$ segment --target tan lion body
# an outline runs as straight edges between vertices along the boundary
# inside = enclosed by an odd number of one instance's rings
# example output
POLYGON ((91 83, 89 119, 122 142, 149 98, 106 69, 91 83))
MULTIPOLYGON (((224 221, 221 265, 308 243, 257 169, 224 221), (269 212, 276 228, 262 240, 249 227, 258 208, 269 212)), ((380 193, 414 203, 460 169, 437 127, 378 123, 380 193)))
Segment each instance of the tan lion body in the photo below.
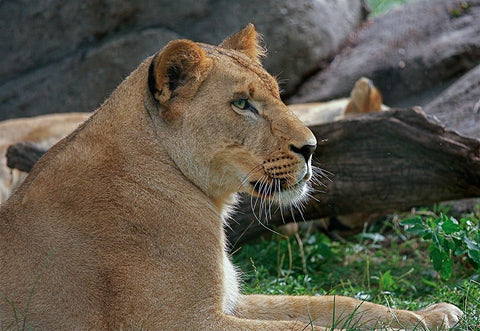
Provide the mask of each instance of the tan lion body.
POLYGON ((255 30, 249 26, 217 47, 181 40, 172 42, 154 57, 147 59, 115 90, 111 96, 80 128, 51 148, 37 164, 21 186, 0 209, 0 328, 119 330, 303 330, 311 317, 315 325, 331 325, 334 305, 337 318, 348 315, 358 308, 359 325, 372 326, 385 324, 397 327, 396 318, 407 329, 419 324, 434 327, 443 323, 450 327, 462 313, 452 305, 440 304, 421 312, 391 311, 385 307, 344 297, 243 296, 239 293, 236 273, 225 252, 224 217, 237 192, 247 192, 282 203, 300 199, 305 195, 311 174, 310 158, 315 142, 313 135, 280 101, 277 83, 259 65, 255 30))

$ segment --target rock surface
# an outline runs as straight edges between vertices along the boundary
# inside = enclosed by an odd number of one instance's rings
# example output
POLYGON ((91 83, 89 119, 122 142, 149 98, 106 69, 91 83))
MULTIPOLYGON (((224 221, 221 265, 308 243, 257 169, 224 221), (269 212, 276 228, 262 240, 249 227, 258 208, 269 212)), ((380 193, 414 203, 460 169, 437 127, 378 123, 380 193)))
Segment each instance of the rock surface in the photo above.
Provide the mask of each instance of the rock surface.
POLYGON ((138 31, 144 28, 159 26, 172 30, 190 17, 205 15, 208 5, 208 0, 185 0, 172 2, 167 0, 150 1, 146 0, 129 1, 121 0, 90 0, 84 1, 66 0, 43 0, 37 1, 17 0, 15 1, 2 1, 0 8, 0 27, 3 33, 10 38, 3 39, 4 46, 0 50, 2 61, 0 65, 0 81, 11 79, 20 73, 34 70, 39 67, 54 63, 70 55, 84 51, 99 46, 103 41, 114 38, 128 32, 138 31))
POLYGON ((304 77, 317 69, 320 63, 335 55, 351 34, 363 21, 365 13, 362 0, 344 0, 334 1, 322 0, 290 1, 265 0, 252 6, 250 1, 204 0, 153 1, 99 0, 75 1, 46 0, 34 1, 19 0, 0 2, 0 27, 3 36, 0 48, 0 120, 11 118, 58 112, 79 111, 92 111, 104 100, 118 83, 145 58, 161 48, 171 39, 186 38, 216 44, 228 35, 241 29, 251 21, 264 36, 270 55, 265 61, 266 67, 272 74, 278 74, 287 93, 291 93, 304 77))
POLYGON ((480 137, 480 65, 471 70, 424 107, 424 111, 429 114, 435 115, 441 122, 449 128, 457 131, 461 134, 474 137, 480 137))
POLYGON ((246 25, 251 18, 259 31, 263 34, 268 51, 268 56, 263 62, 268 71, 278 77, 284 90, 289 93, 302 82, 305 76, 318 69, 321 62, 331 58, 341 49, 347 41, 349 36, 356 30, 365 17, 362 1, 340 0, 333 1, 323 0, 303 0, 287 1, 269 0, 257 1, 253 7, 248 0, 233 1, 229 0, 217 0, 215 4, 215 8, 208 18, 195 21, 187 30, 182 30, 183 34, 195 40, 204 40, 209 43, 215 44, 222 40, 228 34, 246 25), (241 13, 241 15, 232 15, 232 13, 241 13))
POLYGON ((178 35, 168 30, 160 29, 150 29, 132 33, 111 40, 97 47, 66 57, 59 61, 27 73, 4 84, 0 90, 1 109, 0 113, 2 118, 9 118, 31 116, 40 114, 85 111, 92 111, 100 105, 120 82, 139 64, 141 60, 154 53, 157 49, 159 44, 164 45, 170 40, 178 38, 178 35))
POLYGON ((375 19, 360 30, 351 45, 343 50, 326 69, 310 78, 289 101, 289 103, 320 101, 347 96, 355 81, 362 76, 369 77, 382 92, 386 104, 390 106, 399 106, 424 105, 453 81, 480 63, 480 0, 463 1, 455 0, 418 0, 397 8, 375 19))

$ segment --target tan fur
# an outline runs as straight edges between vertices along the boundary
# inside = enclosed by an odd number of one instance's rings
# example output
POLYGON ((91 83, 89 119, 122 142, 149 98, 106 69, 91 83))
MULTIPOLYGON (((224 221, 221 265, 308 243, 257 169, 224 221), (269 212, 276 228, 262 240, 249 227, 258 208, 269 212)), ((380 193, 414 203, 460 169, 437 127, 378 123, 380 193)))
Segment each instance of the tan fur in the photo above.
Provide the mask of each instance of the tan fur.
POLYGON ((87 119, 92 114, 88 113, 65 113, 61 114, 55 114, 45 115, 29 118, 24 118, 8 120, 0 122, 0 203, 4 202, 10 195, 13 190, 25 179, 26 174, 17 170, 12 170, 7 167, 5 155, 9 146, 16 143, 24 141, 32 142, 43 148, 49 148, 75 129, 79 124, 87 119))
POLYGON ((445 304, 420 312, 399 311, 345 297, 246 296, 239 294, 235 271, 225 252, 224 215, 233 201, 235 192, 247 192, 283 203, 304 198, 311 173, 308 146, 316 144, 313 135, 281 102, 276 81, 261 68, 253 50, 244 51, 256 46, 256 35, 250 26, 222 44, 229 48, 205 45, 183 40, 172 41, 156 56, 147 59, 116 89, 108 100, 77 130, 50 149, 36 165, 23 184, 0 208, 0 328, 125 330, 303 330, 311 317, 315 325, 331 325, 334 305, 337 318, 358 309, 359 324, 368 327, 379 323, 410 328, 418 324, 434 327, 443 323, 449 326, 457 321, 461 313, 455 306, 445 304), (240 97, 248 98, 260 114, 235 108, 230 102, 240 97), (274 182, 282 192, 271 193, 266 187, 274 182))
POLYGON ((362 77, 356 83, 351 93, 350 100, 347 106, 345 111, 344 116, 358 115, 382 110, 382 96, 379 90, 374 86, 372 81, 368 78, 362 77))
POLYGON ((370 79, 362 77, 355 83, 349 98, 343 98, 325 102, 321 102, 289 105, 289 107, 302 121, 306 125, 311 126, 342 119, 349 117, 388 109, 388 107, 382 104, 382 96, 380 91, 375 87, 370 79))

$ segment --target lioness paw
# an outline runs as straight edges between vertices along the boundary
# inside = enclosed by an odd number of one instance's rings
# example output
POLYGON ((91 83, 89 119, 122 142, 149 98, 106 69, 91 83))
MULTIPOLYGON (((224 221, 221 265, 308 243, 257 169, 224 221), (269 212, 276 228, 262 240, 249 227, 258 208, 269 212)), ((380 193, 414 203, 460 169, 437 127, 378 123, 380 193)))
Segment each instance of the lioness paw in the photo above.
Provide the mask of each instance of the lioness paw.
POLYGON ((446 303, 440 303, 438 304, 434 304, 416 312, 417 314, 422 316, 426 324, 430 329, 443 328, 449 328, 454 326, 459 323, 463 313, 459 308, 454 305, 446 303))

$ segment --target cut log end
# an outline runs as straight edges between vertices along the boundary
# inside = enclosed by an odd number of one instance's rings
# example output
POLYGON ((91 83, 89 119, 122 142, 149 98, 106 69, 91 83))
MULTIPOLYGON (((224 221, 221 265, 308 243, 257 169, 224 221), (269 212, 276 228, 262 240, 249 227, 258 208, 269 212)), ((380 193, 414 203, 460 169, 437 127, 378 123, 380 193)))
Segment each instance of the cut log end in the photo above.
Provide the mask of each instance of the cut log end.
POLYGON ((30 172, 35 164, 41 157, 46 151, 37 145, 33 143, 29 142, 20 142, 9 146, 6 153, 7 162, 7 166, 12 169, 17 169, 24 172, 30 172))

